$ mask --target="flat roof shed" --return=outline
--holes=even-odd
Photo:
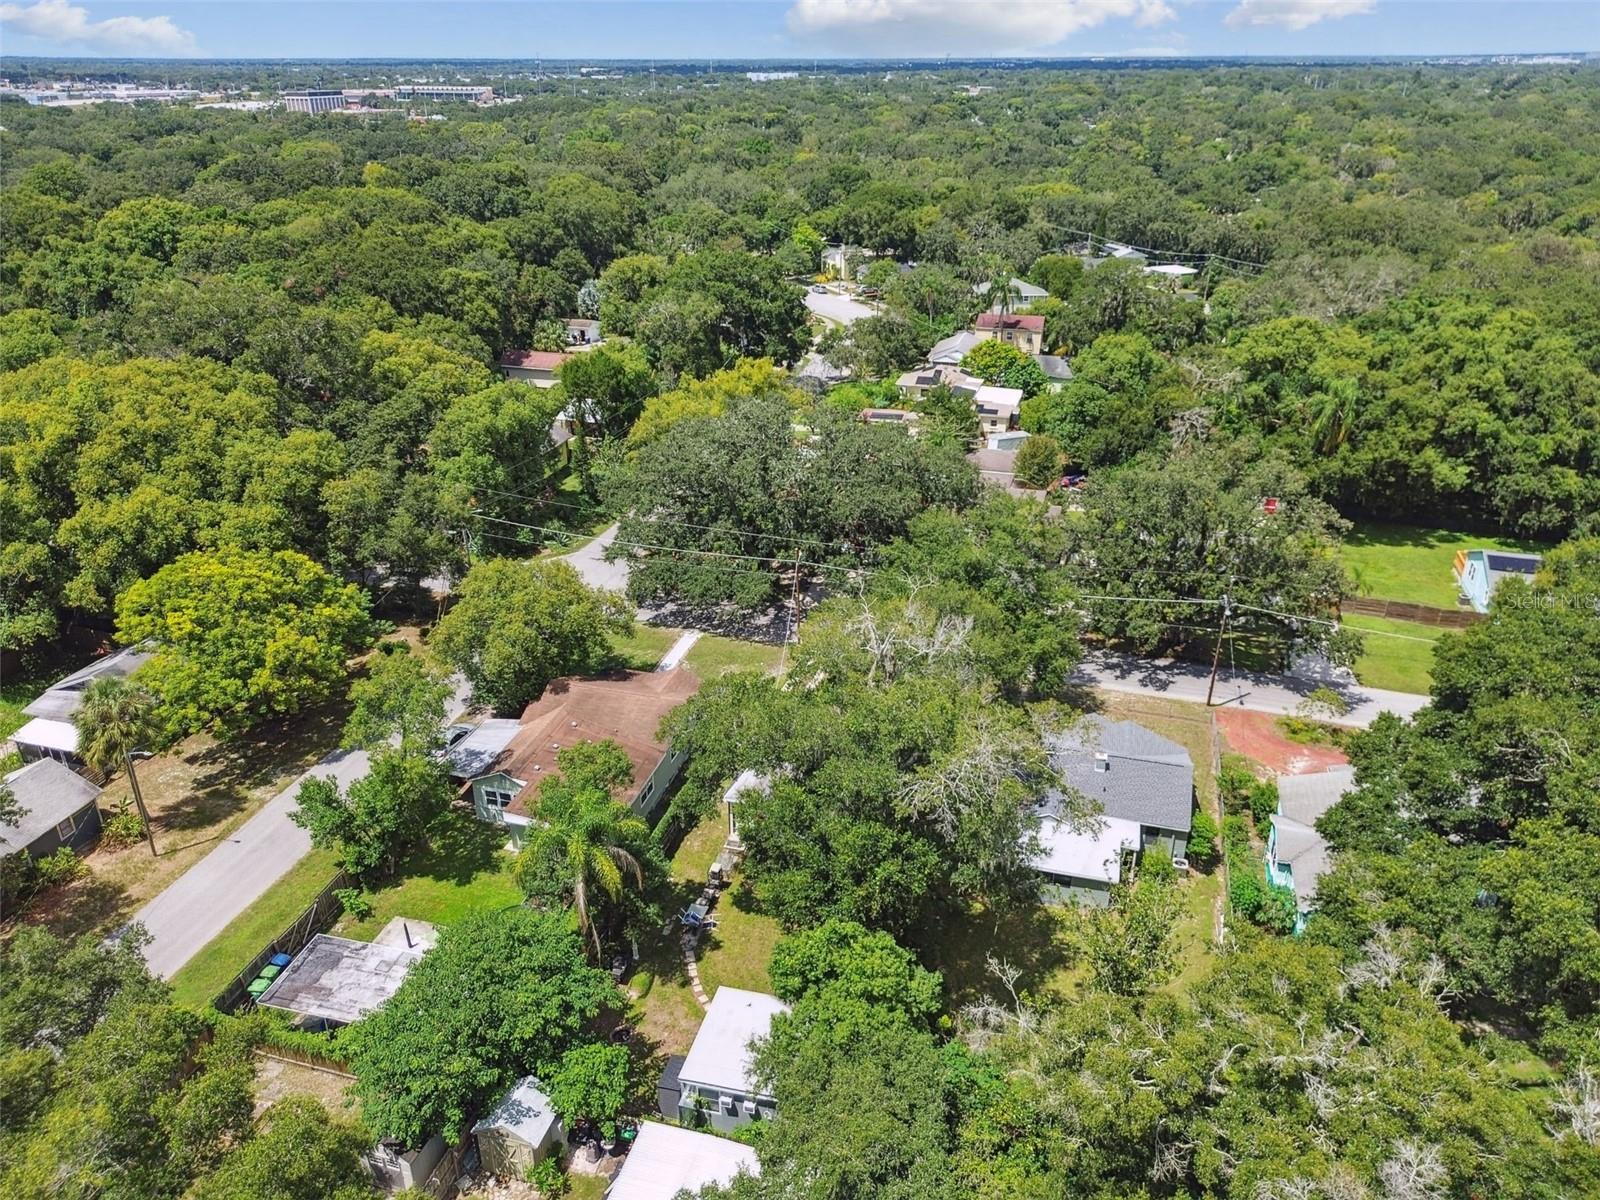
[[[319,933],[301,950],[257,1001],[259,1005],[340,1024],[350,1024],[373,1011],[398,990],[410,970],[421,958],[424,947],[356,941]]]

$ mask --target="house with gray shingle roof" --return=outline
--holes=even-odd
[[[0,825],[0,855],[26,851],[32,858],[43,858],[65,845],[82,855],[99,839],[102,823],[97,801],[101,789],[53,758],[41,758],[5,775],[4,780],[21,811],[16,825]]]
[[[1318,773],[1280,777],[1277,782],[1279,797],[1278,811],[1272,816],[1267,848],[1266,875],[1270,883],[1294,890],[1297,910],[1296,933],[1303,929],[1307,918],[1314,909],[1318,879],[1330,869],[1330,852],[1325,840],[1315,827],[1317,820],[1337,803],[1354,785],[1354,769],[1347,766]]]
[[[1092,715],[1072,727],[1045,738],[1045,747],[1064,787],[1081,795],[1099,810],[1099,819],[1086,829],[1062,818],[1068,806],[1063,791],[1051,791],[1040,804],[1042,853],[1036,860],[1052,897],[1096,905],[1108,903],[1111,886],[1121,881],[1130,858],[1149,852],[1176,858],[1183,855],[1192,821],[1194,801],[1193,764],[1187,749],[1136,723]]]

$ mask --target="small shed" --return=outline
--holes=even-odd
[[[537,1079],[530,1076],[519,1081],[490,1114],[479,1121],[473,1128],[484,1169],[502,1179],[521,1178],[527,1169],[559,1147],[564,1137],[562,1123]]]

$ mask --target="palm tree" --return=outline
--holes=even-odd
[[[88,767],[104,780],[122,765],[126,754],[151,736],[155,729],[155,699],[148,691],[124,677],[106,676],[93,680],[85,689],[81,701],[72,718],[79,740],[78,753]]]
[[[1331,454],[1348,439],[1354,425],[1360,398],[1360,390],[1357,381],[1349,376],[1329,380],[1318,394],[1312,397],[1311,431],[1318,451],[1324,454]]]
[[[541,789],[535,824],[515,866],[518,885],[529,899],[568,904],[574,909],[581,933],[593,944],[597,957],[601,954],[600,930],[609,911],[622,901],[626,887],[643,892],[646,876],[639,848],[649,843],[650,827],[593,781],[550,778]]]

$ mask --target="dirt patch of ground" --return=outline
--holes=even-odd
[[[348,1077],[297,1063],[258,1056],[256,1062],[256,1116],[275,1103],[291,1095],[305,1095],[314,1098],[331,1114],[348,1118],[355,1114],[355,1102],[349,1090],[354,1081]]]
[[[36,897],[17,915],[24,922],[42,925],[65,937],[117,928],[337,744],[346,706],[342,701],[224,742],[205,732],[189,737],[168,751],[138,764],[140,786],[150,813],[157,851],[153,859],[145,840],[117,848],[103,842],[84,858],[87,873],[75,882]],[[98,801],[108,819],[130,795],[125,773],[112,778]]]
[[[1348,757],[1337,748],[1296,742],[1285,736],[1276,724],[1277,718],[1270,714],[1219,707],[1213,715],[1229,749],[1246,756],[1279,774],[1292,775],[1316,773],[1348,764]]]

